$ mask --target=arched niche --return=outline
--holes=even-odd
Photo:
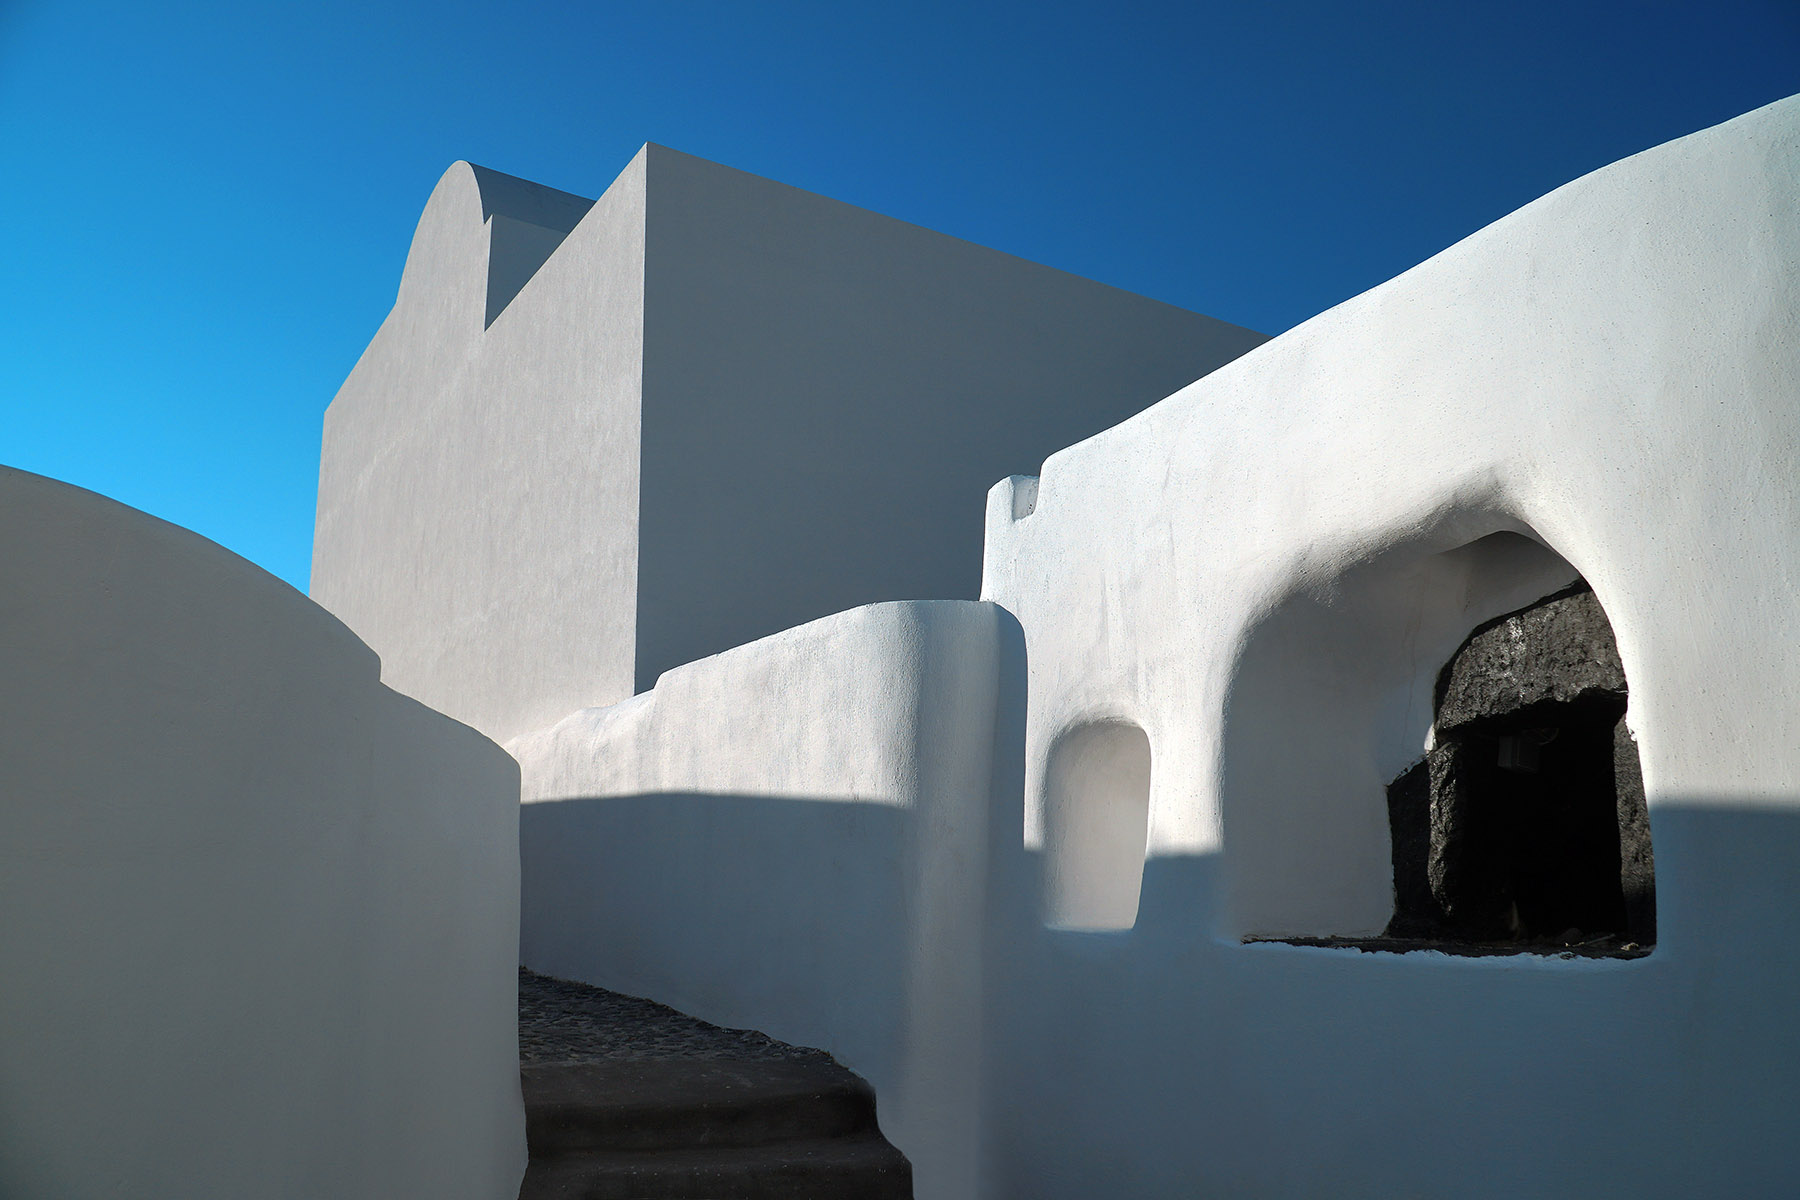
[[[1044,876],[1044,921],[1053,928],[1082,930],[1123,930],[1135,925],[1146,853],[1152,757],[1149,741],[1141,727],[1121,720],[1083,724],[1064,733],[1052,745],[1046,770]]]
[[[1224,898],[1222,934],[1244,938],[1372,937],[1382,935],[1395,911],[1394,861],[1386,787],[1421,758],[1431,732],[1437,678],[1445,663],[1475,627],[1576,581],[1577,569],[1530,533],[1505,531],[1445,545],[1421,541],[1399,544],[1334,575],[1300,580],[1249,630],[1235,665],[1221,733],[1220,790]]]

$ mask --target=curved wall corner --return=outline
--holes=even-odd
[[[665,672],[651,692],[610,708],[584,710],[508,744],[522,768],[523,962],[534,969],[660,1000],[712,1022],[827,1050],[877,1090],[881,1131],[911,1160],[917,1195],[965,1200],[982,1196],[985,1018],[992,832],[1017,820],[1021,797],[1024,646],[1015,621],[996,605],[962,601],[886,602],[839,613]]]
[[[1082,724],[1059,737],[1050,750],[1045,786],[1044,922],[1052,928],[1097,931],[1130,929],[1136,922],[1147,845],[1152,755],[1147,735],[1136,725],[1121,720]]]
[[[286,585],[201,537],[72,486],[0,467],[0,984],[0,1193],[8,1197],[457,1197],[498,1200],[516,1195],[525,1156],[516,1046],[517,766],[485,737],[383,687],[376,656],[335,619]]]

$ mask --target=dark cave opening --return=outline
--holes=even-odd
[[[1478,627],[1446,664],[1437,681],[1433,748],[1387,787],[1396,900],[1394,917],[1379,941],[1397,949],[1425,948],[1478,953],[1531,951],[1634,956],[1646,952],[1655,940],[1653,857],[1636,745],[1624,722],[1628,692],[1610,625],[1590,588],[1580,583]]]

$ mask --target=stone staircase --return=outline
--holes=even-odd
[[[911,1165],[878,1131],[874,1093],[867,1083],[822,1052],[784,1045],[755,1033],[720,1029],[647,1001],[521,972],[522,1077],[530,1155],[520,1200],[699,1200],[840,1200],[911,1200]]]
[[[864,1081],[835,1063],[711,1062],[676,1060],[534,1066],[523,1070],[530,1159],[520,1200],[637,1200],[641,1198],[788,1198],[911,1200],[911,1166],[877,1129],[873,1092]]]

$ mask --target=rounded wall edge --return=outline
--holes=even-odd
[[[337,620],[279,580],[197,535],[91,493],[18,471],[0,473],[0,770],[8,803],[0,808],[0,901],[10,914],[0,1008],[16,1037],[0,1053],[0,1157],[8,1196],[87,1194],[128,1178],[139,1193],[224,1198],[271,1194],[272,1180],[311,1194],[374,1197],[428,1194],[495,1200],[514,1194],[523,1158],[513,987],[516,934],[516,768],[496,746],[380,686],[377,657]]]

